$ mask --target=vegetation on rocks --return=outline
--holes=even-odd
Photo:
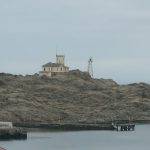
[[[38,76],[37,74],[33,75],[28,75],[24,76],[20,75],[14,75],[2,73],[0,75],[0,121],[9,121],[17,123],[81,123],[95,123],[109,121],[119,119],[146,120],[150,120],[150,85],[144,83],[124,85],[119,85],[112,80],[108,79],[92,79],[88,73],[79,71],[80,70],[75,70],[63,75],[59,75],[54,77]]]

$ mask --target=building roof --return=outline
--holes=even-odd
[[[50,62],[42,66],[45,67],[64,67],[69,68],[67,67],[62,64],[54,63]]]
[[[63,55],[56,55],[56,57],[66,57]]]
[[[42,66],[45,67],[61,67],[65,65],[61,64],[49,62],[50,63],[48,63]]]

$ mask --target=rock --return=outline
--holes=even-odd
[[[77,77],[78,77],[84,80],[90,80],[91,78],[90,74],[87,72],[82,72],[79,70],[73,70],[69,72],[68,75],[72,76],[70,75]]]
[[[4,86],[6,84],[4,82],[0,80],[0,86]]]
[[[114,81],[110,79],[95,79],[91,78],[87,72],[82,72],[78,70],[74,70],[64,74],[53,77],[48,77],[44,76],[40,77],[36,75],[38,74],[24,76],[18,75],[14,75],[2,73],[0,75],[0,121],[5,121],[17,123],[39,124],[44,123],[71,123],[71,124],[80,122],[85,123],[105,122],[110,121],[114,119],[121,119],[146,120],[150,120],[150,85],[144,83],[124,85],[119,85]]]

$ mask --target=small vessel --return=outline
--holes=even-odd
[[[7,150],[5,149],[1,147],[0,146],[0,150]]]

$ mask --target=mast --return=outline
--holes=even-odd
[[[88,72],[91,76],[92,78],[93,76],[93,60],[91,56],[88,61]]]

